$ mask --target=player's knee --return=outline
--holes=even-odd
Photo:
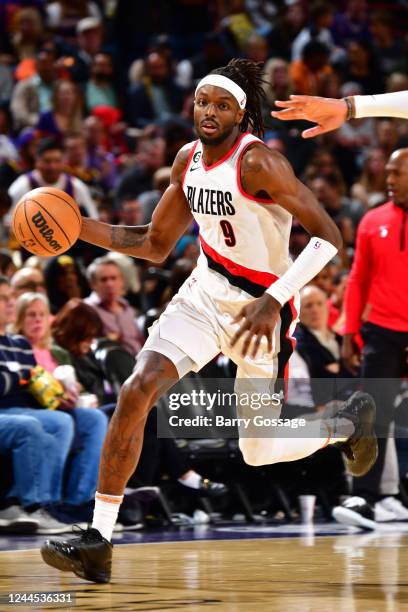
[[[243,458],[246,464],[256,467],[264,465],[268,462],[264,460],[261,446],[257,440],[246,438],[248,439],[242,438],[239,441],[239,447],[243,456]]]
[[[159,383],[157,371],[149,367],[149,362],[148,361],[137,365],[134,372],[125,382],[122,387],[120,397],[122,401],[133,406],[141,412],[145,412],[149,410],[158,397],[158,389]]]

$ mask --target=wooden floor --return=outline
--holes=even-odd
[[[38,550],[7,552],[0,552],[0,598],[12,591],[34,592],[69,591],[76,593],[76,606],[62,608],[57,605],[30,608],[19,606],[18,610],[55,610],[60,609],[80,611],[173,611],[280,612],[370,612],[375,611],[396,612],[408,610],[408,536],[395,534],[378,535],[372,533],[364,535],[265,539],[261,540],[199,541],[170,543],[121,545],[115,547],[113,581],[108,585],[94,585],[83,581],[70,574],[63,574],[43,564]],[[12,608],[2,603],[0,607],[1,612]]]

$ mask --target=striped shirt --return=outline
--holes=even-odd
[[[35,359],[30,343],[25,337],[18,335],[7,335],[0,336],[0,408],[15,407],[38,407],[38,405],[32,396],[20,385],[20,380],[28,380],[30,376],[30,370],[37,365]]]

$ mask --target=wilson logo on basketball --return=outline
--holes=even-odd
[[[38,211],[33,215],[31,219],[33,223],[39,230],[39,232],[48,243],[51,248],[55,251],[59,251],[62,247],[53,237],[54,233],[53,229],[49,227],[45,219],[40,211]]]

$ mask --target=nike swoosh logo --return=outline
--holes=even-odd
[[[200,168],[199,167],[198,165],[197,167],[191,168],[190,167],[190,172],[194,171]]]

